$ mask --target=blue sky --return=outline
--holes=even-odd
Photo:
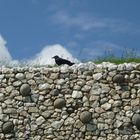
[[[7,47],[10,53],[13,58],[18,60],[31,58],[41,51],[46,45],[60,44],[65,48],[75,57],[81,60],[90,60],[95,58],[104,54],[104,51],[110,49],[118,55],[122,55],[121,54],[125,47],[136,50],[139,55],[140,49],[139,50],[140,38],[140,20],[139,16],[140,10],[140,1],[138,0],[97,0],[0,0],[0,32],[1,36],[5,39],[7,43],[6,47]]]

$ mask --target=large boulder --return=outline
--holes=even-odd
[[[54,106],[55,108],[59,108],[59,109],[65,106],[66,102],[65,103],[65,99],[61,98],[59,98],[54,101]]]
[[[80,119],[83,123],[87,123],[90,122],[91,118],[92,120],[92,116],[90,112],[86,111],[82,112],[80,115]]]
[[[124,81],[124,76],[122,74],[118,74],[113,77],[113,82],[116,83],[123,83]]]
[[[27,84],[23,84],[20,88],[20,92],[22,95],[23,96],[29,96],[31,92],[31,89],[29,85]]]
[[[11,133],[12,132],[14,128],[14,124],[11,122],[5,122],[2,127],[2,130],[4,134]]]

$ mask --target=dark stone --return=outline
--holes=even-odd
[[[67,110],[68,113],[70,114],[74,112],[74,108],[70,107],[68,107]]]
[[[118,128],[120,133],[121,134],[126,135],[130,135],[134,134],[134,131],[132,123],[125,123]]]
[[[75,107],[73,108],[77,109],[83,106],[83,104],[81,100],[77,100],[76,105],[72,107]]]
[[[29,96],[31,92],[31,89],[29,85],[27,84],[23,84],[20,88],[20,92],[22,95],[23,96]]]
[[[132,118],[132,121],[133,123],[137,128],[138,129],[140,130],[140,114],[134,114]]]
[[[32,98],[30,97],[32,96],[25,96],[23,99],[23,100],[25,103],[29,103],[33,102]]]
[[[124,76],[120,74],[118,74],[113,77],[113,82],[118,83],[123,83],[124,81]]]
[[[90,121],[92,117],[91,113],[87,111],[85,111],[80,114],[80,119],[83,123],[87,123],[90,122]]]
[[[53,89],[50,94],[54,96],[58,96],[59,94],[59,90],[57,89]]]
[[[39,98],[39,94],[35,94],[37,93],[31,95],[31,100],[36,103],[37,103]]]
[[[14,124],[11,122],[7,122],[3,124],[2,129],[2,130],[4,134],[11,133],[12,132],[14,128]]]
[[[54,103],[54,107],[56,108],[60,108],[64,107],[66,103],[64,99],[63,98],[59,98],[55,100]]]

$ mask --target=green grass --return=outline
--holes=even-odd
[[[121,57],[117,57],[113,52],[109,50],[105,51],[104,55],[105,56],[99,57],[98,58],[94,60],[94,63],[98,64],[104,62],[109,62],[117,64],[128,63],[134,62],[136,63],[140,63],[140,56],[137,56],[137,54],[135,50],[131,49],[131,50],[126,48],[125,49],[122,53]]]
[[[100,58],[96,58],[98,59],[94,60],[94,63],[98,64],[104,62],[109,62],[117,64],[128,63],[135,62],[136,63],[140,63],[140,58],[125,58],[113,57],[107,58],[109,57],[105,58],[107,57],[104,57]]]

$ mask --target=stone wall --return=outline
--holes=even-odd
[[[4,67],[0,68],[0,140],[129,140],[136,140],[140,139],[140,87],[140,64],[125,64],[117,65],[106,63],[96,65],[90,62],[84,64],[80,64],[70,67],[65,66],[49,68],[43,67],[39,68],[27,67],[20,67],[8,68]]]

